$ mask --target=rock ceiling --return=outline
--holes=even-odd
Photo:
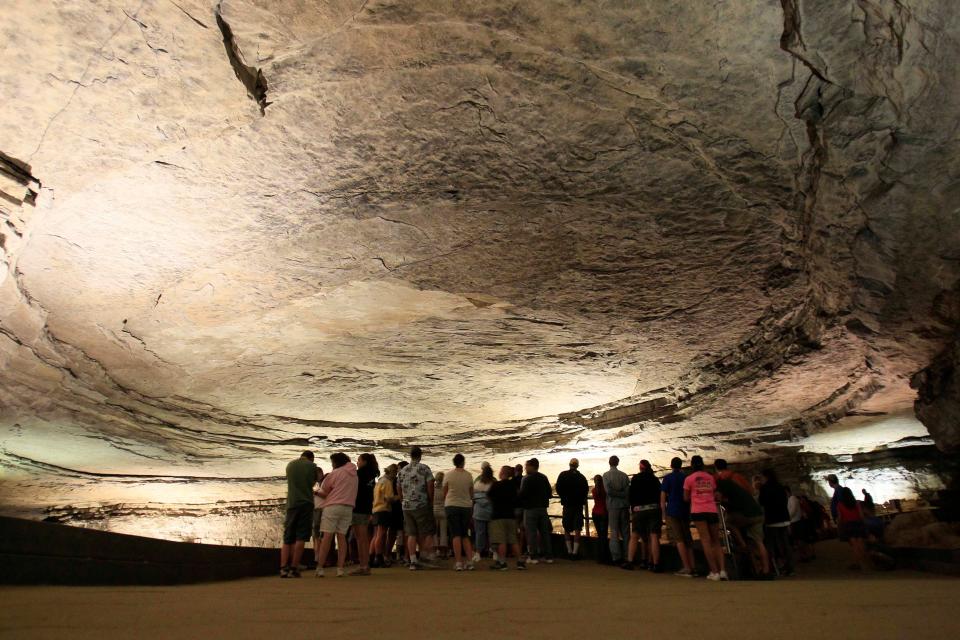
[[[424,0],[131,0],[13,2],[0,7],[0,407],[0,460],[8,481],[32,478],[23,500],[43,500],[36,477],[267,478],[298,447],[399,450],[412,440],[491,456],[632,448],[663,461],[678,451],[708,448],[747,458],[763,444],[810,432],[845,415],[903,411],[920,391],[920,414],[942,448],[958,447],[955,331],[960,321],[960,75],[960,9],[951,2],[887,0],[621,0],[515,2]]]

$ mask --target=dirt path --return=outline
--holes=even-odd
[[[282,580],[270,578],[180,587],[37,587],[0,589],[0,636],[7,638],[218,638],[339,638],[361,634],[377,638],[477,638],[497,636],[516,638],[616,638],[677,635],[706,638],[876,638],[960,637],[960,580],[906,571],[858,575],[847,572],[845,550],[836,543],[822,544],[817,564],[802,566],[802,576],[770,583],[741,582],[717,583],[603,567],[587,562],[534,566],[526,574],[491,572],[485,567],[471,574],[437,570],[413,574],[402,568],[380,570],[368,578]]]

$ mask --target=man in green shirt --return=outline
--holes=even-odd
[[[759,577],[768,577],[770,573],[769,555],[764,545],[764,514],[763,509],[754,497],[735,481],[729,477],[717,481],[717,489],[721,496],[723,504],[727,511],[727,519],[731,527],[732,532],[736,535],[742,545],[746,547],[744,537],[752,542],[755,550],[754,561],[754,569]]]
[[[299,567],[304,549],[305,542],[310,539],[314,504],[313,497],[313,488],[318,476],[318,469],[314,462],[314,454],[310,451],[304,451],[299,458],[288,463],[286,469],[287,489],[286,513],[281,554],[280,578],[300,578]]]

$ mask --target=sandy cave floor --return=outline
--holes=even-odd
[[[712,638],[871,638],[960,637],[960,619],[954,614],[960,586],[957,579],[910,571],[858,574],[846,570],[846,550],[838,542],[820,544],[820,557],[814,564],[802,566],[802,575],[772,583],[752,582],[717,583],[615,569],[586,562],[537,566],[525,573],[429,571],[413,574],[400,568],[375,571],[373,577],[317,580],[310,574],[298,581],[261,578],[224,583],[168,587],[24,587],[0,589],[0,636],[12,638],[266,638],[335,638],[351,636],[442,638],[505,635],[521,638],[580,636],[615,638],[652,634]]]

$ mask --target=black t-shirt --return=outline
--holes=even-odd
[[[373,495],[376,482],[377,474],[370,465],[357,468],[358,488],[355,506],[353,512],[360,514],[372,514]]]
[[[497,481],[488,489],[486,494],[492,505],[492,520],[505,519],[513,519],[515,510],[517,506],[517,493],[514,482],[508,480],[504,481]]]
[[[561,504],[568,506],[574,506],[579,507],[586,503],[589,487],[586,479],[578,470],[570,469],[560,473],[556,482],[556,491],[561,500]]]
[[[652,471],[635,474],[632,478],[629,489],[629,502],[631,506],[637,506],[655,504],[659,505],[661,489],[661,484]]]

